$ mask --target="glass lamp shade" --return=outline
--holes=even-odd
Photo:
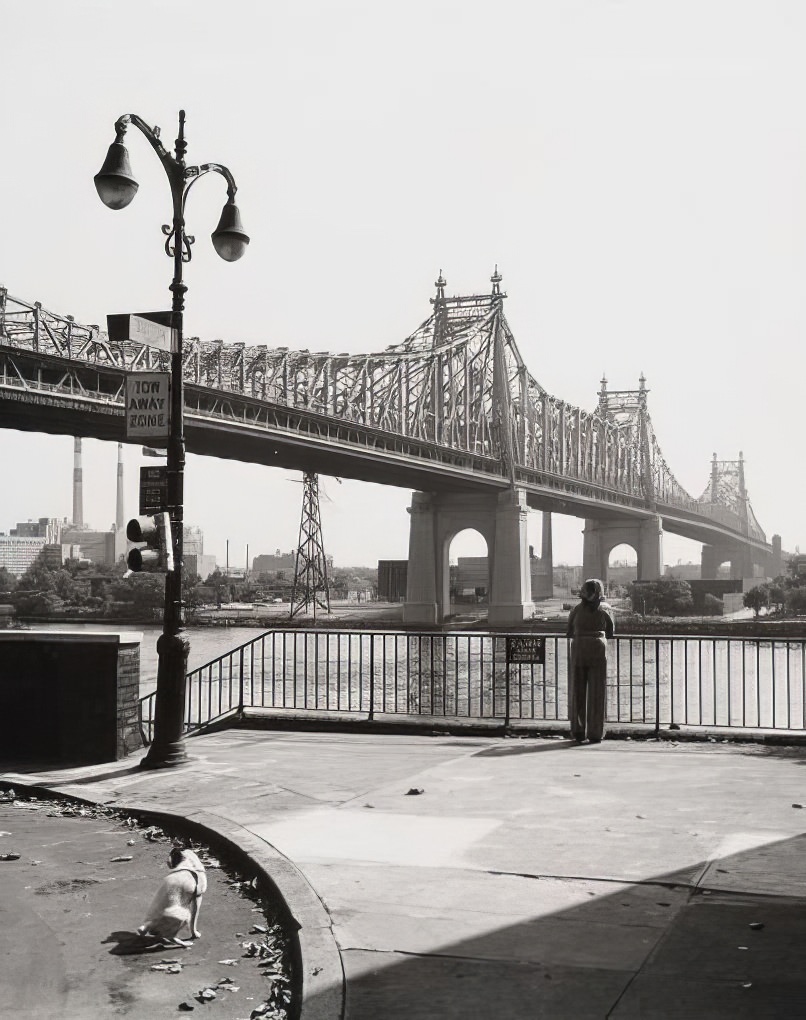
[[[216,251],[221,258],[230,262],[236,261],[242,257],[250,240],[243,230],[239,211],[233,199],[229,199],[223,208],[217,228],[211,235],[212,241]]]
[[[97,192],[103,203],[109,208],[115,210],[124,208],[132,201],[138,189],[139,185],[132,175],[127,149],[122,143],[114,142],[109,148],[107,156],[101,169],[94,179]]]

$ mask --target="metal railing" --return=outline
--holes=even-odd
[[[185,722],[188,733],[233,713],[255,710],[332,713],[376,719],[408,716],[451,721],[500,721],[504,726],[523,722],[554,729],[567,722],[569,643],[562,633],[546,634],[544,663],[507,663],[507,634],[294,629],[270,631],[188,673]],[[671,726],[796,732],[806,730],[806,640],[734,637],[620,635],[611,644],[608,669],[607,722],[642,731]],[[140,700],[140,720],[144,741],[152,740],[154,693]]]

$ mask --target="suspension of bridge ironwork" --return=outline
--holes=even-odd
[[[507,375],[503,333],[501,321],[503,299],[507,296],[499,290],[502,277],[497,266],[491,278],[492,285],[492,298],[495,308],[493,326],[494,362],[494,381],[493,388],[495,399],[494,415],[498,425],[499,434],[498,439],[500,454],[510,479],[510,488],[516,488],[516,461],[512,422],[511,397]]]
[[[174,260],[174,275],[170,288],[172,295],[171,410],[167,454],[167,509],[171,517],[175,568],[166,574],[163,632],[158,641],[158,671],[155,703],[154,738],[142,765],[147,768],[176,766],[187,760],[184,738],[185,690],[189,641],[185,633],[182,606],[184,472],[185,459],[183,373],[183,317],[186,286],[183,281],[183,265],[190,260],[194,237],[186,232],[184,214],[187,195],[196,180],[212,171],[224,177],[227,184],[227,200],[212,239],[217,253],[228,262],[241,258],[249,241],[241,226],[240,217],[234,198],[237,189],[231,173],[226,167],[213,163],[190,167],[185,164],[186,143],[184,134],[185,112],[180,110],[174,156],[162,146],[159,127],[152,127],[135,114],[123,115],[115,124],[116,138],[95,181],[99,196],[112,209],[124,208],[134,197],[139,186],[132,176],[127,150],[122,143],[129,124],[134,124],[144,135],[160,159],[169,182],[173,209],[172,225],[162,225],[166,254]]]

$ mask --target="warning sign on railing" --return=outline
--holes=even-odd
[[[507,636],[506,641],[506,663],[530,663],[545,664],[545,637],[530,635],[528,636]]]

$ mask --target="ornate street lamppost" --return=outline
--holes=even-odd
[[[185,164],[186,144],[184,134],[185,112],[181,110],[174,156],[161,145],[159,128],[150,126],[134,114],[123,115],[115,124],[116,137],[94,182],[99,196],[106,206],[114,210],[125,208],[134,198],[139,186],[132,174],[127,150],[122,141],[131,123],[143,133],[159,157],[169,181],[173,205],[173,224],[161,227],[166,236],[165,251],[174,261],[174,274],[170,289],[172,293],[171,411],[167,455],[167,499],[174,539],[174,569],[166,574],[163,632],[158,641],[158,667],[153,740],[142,765],[149,768],[176,766],[187,760],[183,731],[186,677],[189,642],[182,628],[183,481],[185,458],[183,415],[183,320],[184,298],[187,288],[183,282],[183,264],[191,260],[191,247],[196,239],[185,231],[184,211],[188,191],[199,178],[214,171],[226,179],[227,197],[218,225],[211,236],[216,251],[225,261],[236,262],[244,253],[250,240],[242,228],[239,211],[235,203],[236,186],[232,175],[226,167],[213,163],[190,167]]]

